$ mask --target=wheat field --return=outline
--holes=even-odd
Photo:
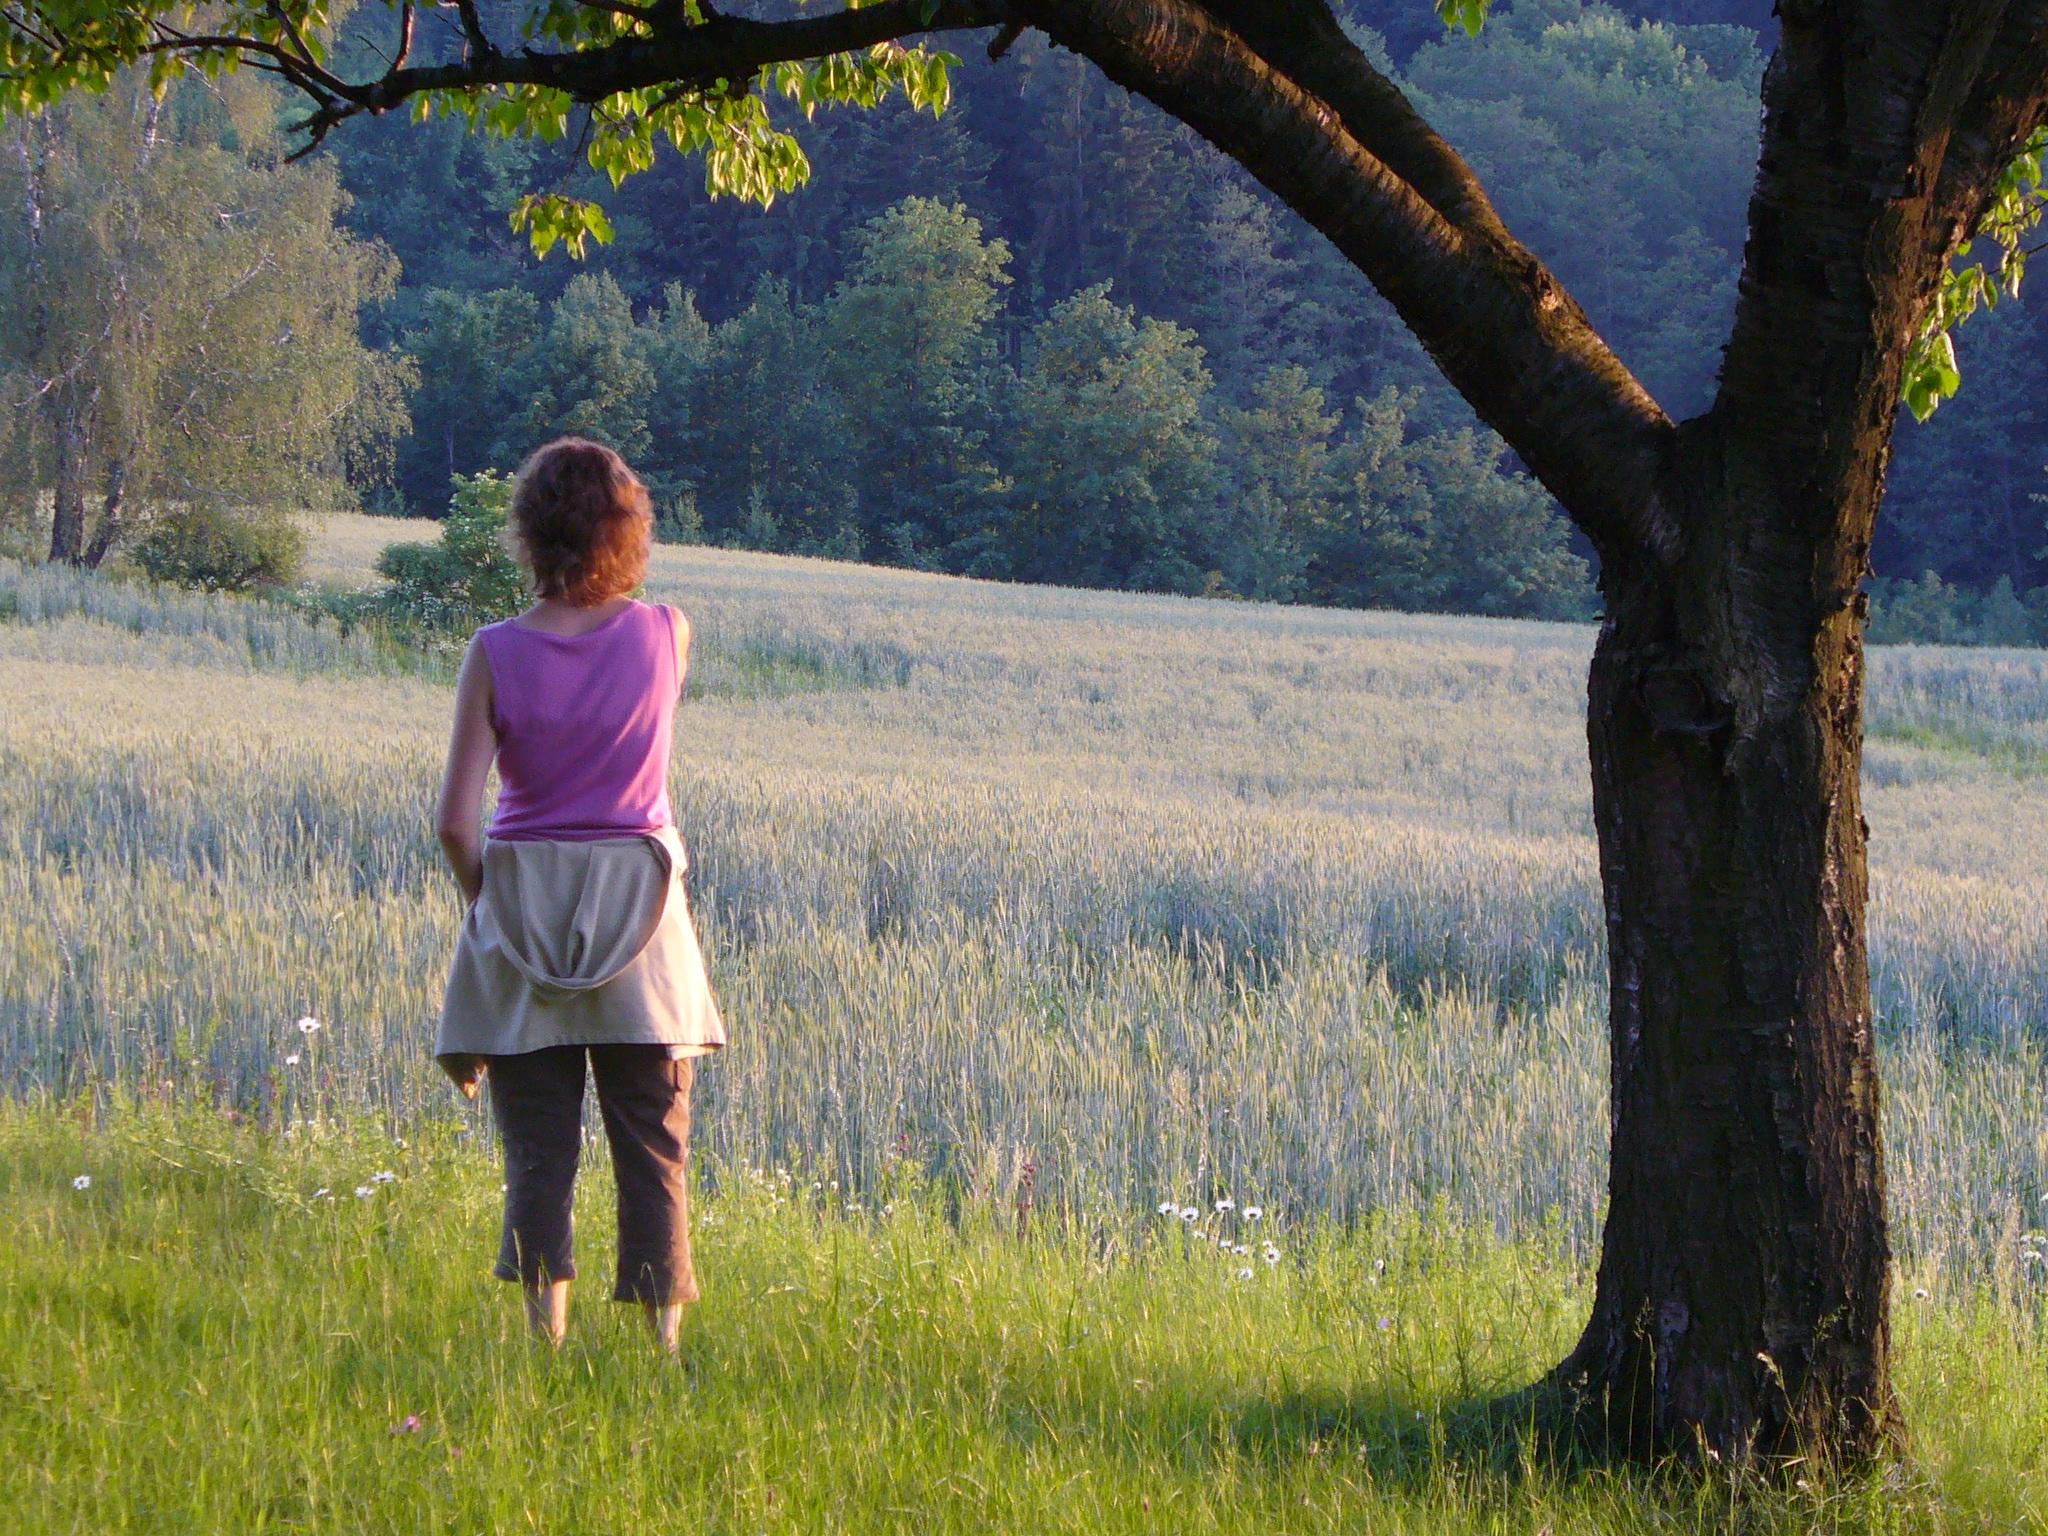
[[[903,1158],[977,1196],[1130,1212],[1217,1193],[1345,1223],[1429,1207],[1507,1237],[1547,1231],[1581,1257],[1596,1233],[1604,1174],[1604,983],[1582,720],[1585,627],[1340,612],[1027,588],[701,548],[661,547],[647,587],[692,614],[699,639],[673,776],[697,909],[734,1043],[701,1077],[699,1135],[708,1167],[788,1165],[865,1191]],[[35,568],[0,565],[0,1061],[16,1093],[212,1103],[265,1124],[312,1127],[366,1114],[395,1129],[464,1117],[425,1055],[459,907],[427,827],[450,705],[445,660],[399,658],[284,606],[143,590]],[[1922,1283],[1989,1275],[2023,1290],[2037,1283],[2048,1168],[2042,1023],[2048,1000],[2048,656],[1906,649],[1874,654],[1867,781],[1892,1196],[1903,1268]],[[312,578],[329,586],[366,586],[377,550],[421,526],[332,516],[315,527]]]

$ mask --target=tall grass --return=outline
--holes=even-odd
[[[2048,1439],[2035,1376],[2044,1340],[2040,1307],[1993,1286],[1955,1292],[1936,1282],[1899,1312],[1897,1378],[1917,1439],[1911,1465],[1833,1480],[1817,1469],[1780,1483],[1572,1466],[1483,1405],[1537,1375],[1568,1346],[1585,1303],[1583,1275],[1540,1233],[1505,1244],[1415,1212],[1338,1225],[1194,1209],[1194,1222],[1096,1205],[1053,1211],[957,1204],[902,1164],[855,1204],[821,1178],[727,1164],[696,1206],[703,1303],[690,1313],[681,1365],[657,1359],[629,1310],[579,1299],[566,1349],[553,1355],[519,1338],[515,1304],[487,1277],[498,1175],[445,1126],[399,1144],[365,1126],[261,1137],[189,1111],[69,1122],[40,1108],[0,1110],[0,1192],[15,1240],[0,1248],[0,1488],[15,1526],[35,1532],[476,1531],[1121,1532],[1629,1533],[2005,1532],[2039,1528]],[[585,1190],[579,1257],[600,1276],[611,1250],[603,1166]]]
[[[651,588],[695,616],[701,668],[680,734],[675,784],[698,907],[735,1043],[703,1076],[702,1141],[721,1159],[799,1163],[865,1191],[903,1154],[1000,1204],[1028,1178],[1043,1201],[1148,1209],[1166,1191],[1226,1186],[1347,1220],[1428,1206],[1505,1238],[1546,1225],[1576,1254],[1594,1234],[1604,1177],[1604,981],[1583,752],[1584,628],[1320,612],[1008,587],[716,551],[659,550]],[[289,1124],[369,1110],[404,1128],[457,1116],[425,1053],[458,911],[425,829],[449,696],[303,614],[0,568],[0,763],[0,1066],[10,1083],[136,1099],[198,1096]],[[2048,983],[2048,791],[1969,732],[2027,733],[2048,709],[2048,680],[2025,654],[1878,652],[1873,669],[1874,964],[1887,1067],[1889,1154],[1902,1253],[1931,1272],[1989,1274],[2016,1263],[2048,1182],[2041,1110]],[[382,528],[330,519],[321,538],[373,553]],[[304,1013],[326,1024],[310,1050],[290,1026]]]

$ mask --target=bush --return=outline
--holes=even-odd
[[[2048,589],[2035,588],[2022,597],[2005,576],[1988,592],[1977,593],[1949,584],[1929,570],[1918,581],[1875,579],[1869,583],[1871,606],[1866,635],[1873,644],[1926,644],[2022,647],[2039,644],[2048,637]]]
[[[160,514],[134,551],[137,563],[155,580],[204,590],[239,591],[286,585],[298,578],[307,546],[307,535],[289,515],[280,511],[246,512],[208,504],[192,504]]]
[[[474,476],[455,476],[456,489],[437,544],[404,543],[388,546],[379,557],[376,569],[392,584],[381,597],[382,609],[394,620],[436,630],[464,631],[520,612],[531,599],[525,574],[511,555],[506,536],[513,481],[486,470]]]

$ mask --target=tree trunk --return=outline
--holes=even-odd
[[[1865,958],[1866,832],[1860,811],[1861,603],[1810,607],[1810,623],[1746,622],[1751,603],[1716,581],[1650,582],[1609,570],[1610,614],[1597,645],[1588,694],[1593,797],[1607,907],[1612,1027],[1610,1196],[1593,1316],[1576,1350],[1555,1374],[1595,1432],[1637,1455],[1856,1457],[1880,1449],[1897,1425],[1888,1379],[1887,1248],[1878,1084]],[[1756,676],[1771,678],[1767,708],[1753,707]]]
[[[101,516],[82,561],[88,568],[97,569],[110,553],[122,534],[126,507],[125,498],[130,461],[125,457],[116,458],[109,466]]]
[[[75,403],[60,398],[53,413],[52,441],[54,456],[54,504],[50,560],[76,564],[82,561],[85,543],[85,477],[87,472],[88,438]]]

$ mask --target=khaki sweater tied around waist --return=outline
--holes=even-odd
[[[587,841],[486,839],[482,859],[482,890],[464,922],[444,997],[435,1055],[514,1055],[559,1045],[660,1044],[674,1056],[702,1055],[725,1045],[723,1022],[710,989],[682,884],[687,857],[672,826],[645,835]]]

